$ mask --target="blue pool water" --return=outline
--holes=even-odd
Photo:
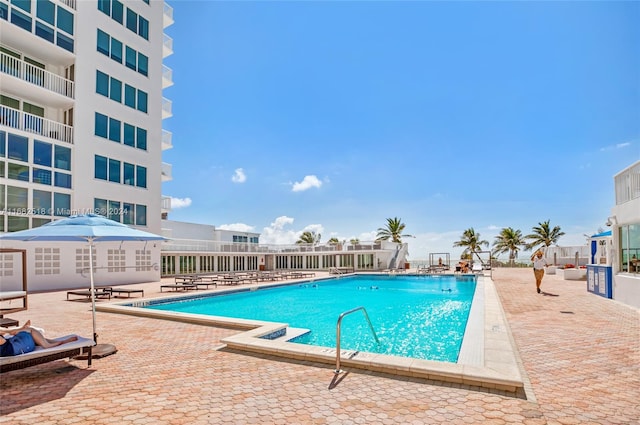
[[[236,292],[226,295],[199,297],[191,300],[148,305],[152,309],[288,323],[290,327],[311,329],[309,333],[297,338],[291,342],[332,347],[336,347],[336,325],[339,314],[360,306],[364,306],[380,341],[378,346],[361,311],[343,317],[341,328],[341,349],[363,351],[439,361],[456,362],[458,357],[476,285],[474,277],[438,276],[357,276],[288,285],[251,291]]]

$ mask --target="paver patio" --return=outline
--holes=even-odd
[[[116,344],[119,353],[95,361],[87,370],[86,361],[62,360],[0,375],[0,424],[404,424],[450,423],[455,424],[640,424],[640,311],[628,306],[587,293],[585,281],[565,281],[554,275],[545,276],[542,295],[535,292],[532,269],[496,269],[492,273],[529,382],[526,399],[461,386],[352,370],[332,387],[333,369],[330,365],[297,362],[221,349],[220,340],[239,331],[108,313],[97,313],[99,342]],[[28,319],[52,336],[73,333],[91,336],[91,303],[65,301],[65,291],[29,295],[29,310],[10,315],[22,322]],[[160,282],[130,286],[144,290],[145,298],[160,296]]]

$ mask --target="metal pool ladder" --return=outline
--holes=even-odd
[[[365,307],[361,306],[342,313],[341,313],[337,321],[336,334],[336,367],[334,371],[335,374],[338,374],[342,372],[340,369],[341,351],[340,347],[341,345],[341,322],[344,317],[359,310],[362,310],[375,339],[378,344],[380,344],[379,340],[372,324],[367,313]]]

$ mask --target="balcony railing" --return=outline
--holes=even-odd
[[[163,98],[162,101],[162,119],[166,119],[167,118],[172,117],[172,103],[169,99]]]
[[[173,12],[173,8],[170,6],[165,2],[164,4],[163,11],[163,28],[165,28],[173,24],[174,23]]]
[[[162,73],[163,85],[163,89],[169,87],[173,85],[172,73],[173,73],[172,69],[164,65],[163,64]]]
[[[167,212],[171,210],[171,197],[167,196],[162,196],[161,203],[161,209],[163,212]]]
[[[76,0],[60,0],[61,2],[62,3],[71,8],[75,10],[76,10]]]
[[[172,165],[168,163],[163,162],[161,165],[161,170],[162,180],[163,182],[172,180]]]
[[[0,125],[4,125],[16,129],[34,133],[41,136],[48,137],[64,142],[73,144],[73,127],[54,121],[1,105],[0,106]]]
[[[640,160],[626,169],[617,174],[614,178],[616,201],[616,205],[620,205],[634,199],[640,198]]]
[[[0,53],[0,72],[9,75],[51,91],[73,99],[74,97],[74,82],[69,80],[19,59],[4,53]]]
[[[164,235],[170,239],[162,245],[162,251],[171,251],[175,252],[186,251],[213,252],[226,253],[264,253],[284,255],[290,254],[294,255],[301,254],[312,254],[325,255],[335,253],[342,253],[347,247],[340,245],[334,245],[324,244],[320,245],[306,244],[280,245],[260,244],[241,242],[207,241],[209,240],[175,239],[168,235]],[[373,242],[365,242],[359,250],[374,251],[380,251],[385,250],[381,244]]]
[[[172,142],[172,133],[166,130],[162,129],[162,150],[165,150],[170,149],[173,147]]]
[[[173,39],[165,34],[163,34],[163,58],[165,58],[170,55],[173,54]]]

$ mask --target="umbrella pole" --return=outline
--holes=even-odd
[[[94,341],[97,345],[96,321],[95,294],[94,278],[93,263],[93,238],[89,238],[90,258],[90,285],[92,304],[92,317],[93,333]]]

